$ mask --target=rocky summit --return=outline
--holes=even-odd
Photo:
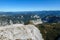
[[[11,24],[13,25],[1,26],[0,29],[0,40],[43,40],[42,36],[38,28],[37,29],[34,25],[28,24],[30,25],[17,24]]]

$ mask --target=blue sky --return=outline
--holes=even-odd
[[[0,0],[0,11],[35,11],[48,10],[60,10],[60,0]]]

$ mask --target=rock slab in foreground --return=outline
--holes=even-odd
[[[39,30],[33,25],[28,25],[16,24],[12,24],[14,25],[3,26],[5,27],[0,27],[0,40],[43,40],[42,37],[42,36]]]

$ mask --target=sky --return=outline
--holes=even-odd
[[[36,11],[49,10],[60,10],[60,0],[0,0],[0,11]]]

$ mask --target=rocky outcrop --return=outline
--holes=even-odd
[[[37,29],[34,25],[30,25],[29,23],[29,25],[17,24],[11,24],[13,25],[8,25],[3,27],[2,25],[0,28],[0,40],[43,40],[42,36],[38,28]]]

